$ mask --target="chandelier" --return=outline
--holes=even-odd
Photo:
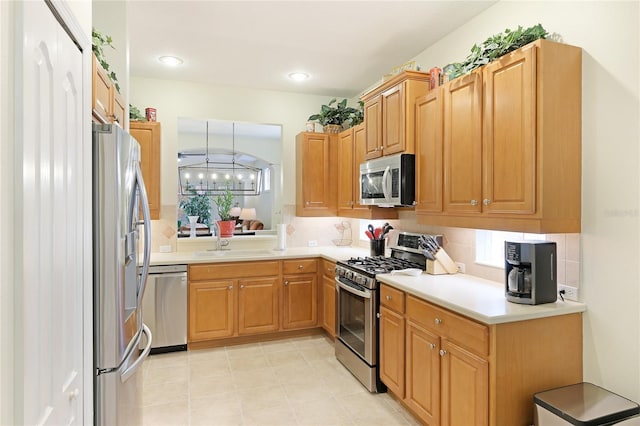
[[[232,152],[230,161],[211,161],[209,154],[209,121],[206,125],[206,149],[204,162],[178,167],[180,190],[180,195],[192,195],[196,194],[217,195],[230,190],[232,194],[243,196],[254,196],[260,194],[262,186],[262,169],[241,163],[236,161],[235,142],[235,123],[232,123]]]

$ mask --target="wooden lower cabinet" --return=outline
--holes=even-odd
[[[380,349],[380,377],[391,392],[421,421],[428,425],[507,425],[533,425],[533,395],[538,392],[582,381],[582,315],[578,313],[498,324],[483,324],[383,284],[381,288]]]
[[[444,339],[439,353],[441,357],[441,421],[442,425],[463,425],[486,426],[489,421],[488,413],[489,405],[489,388],[488,361]]]
[[[190,265],[188,272],[188,343],[195,343],[194,347],[206,347],[212,340],[244,338],[257,335],[289,332],[295,330],[318,328],[319,280],[318,260],[314,258],[303,259],[271,260],[248,262],[228,262]]]
[[[405,364],[405,359],[404,342],[405,334],[404,327],[405,321],[403,315],[395,312],[381,305],[380,312],[380,375],[381,379],[387,386],[390,391],[400,398],[404,398]]]
[[[189,296],[188,341],[198,341],[233,336],[235,328],[234,324],[237,289],[237,282],[233,280],[214,280],[194,283],[189,284]]]
[[[279,278],[277,277],[242,279],[238,280],[239,285],[238,300],[238,335],[254,334],[277,331],[279,327]]]
[[[322,260],[322,273],[321,278],[322,282],[321,287],[321,297],[320,301],[321,307],[321,326],[332,339],[335,338],[336,332],[336,294],[335,273],[336,263],[326,260]]]
[[[318,302],[317,274],[301,274],[299,275],[288,275],[284,277],[283,297],[284,307],[283,329],[289,329],[311,327],[317,326],[318,318],[317,312]]]
[[[439,354],[440,344],[440,338],[409,319],[406,326],[406,378],[405,401],[409,408],[428,424],[436,424],[440,416],[440,366],[441,358]]]

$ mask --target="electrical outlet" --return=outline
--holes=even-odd
[[[465,272],[465,264],[461,262],[455,262],[458,268],[458,272],[464,274]]]
[[[308,243],[308,247],[316,247],[318,244],[317,240],[309,240]]]
[[[558,285],[558,291],[564,290],[565,292],[563,295],[564,299],[567,300],[578,301],[578,289],[579,288],[570,286],[562,285]]]

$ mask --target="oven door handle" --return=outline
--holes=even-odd
[[[343,283],[337,278],[335,278],[335,279],[337,286],[341,288],[350,293],[360,296],[364,298],[369,299],[371,298],[371,292],[367,291],[360,291],[350,286]]]

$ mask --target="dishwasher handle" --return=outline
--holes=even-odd
[[[153,278],[155,279],[160,278],[164,279],[165,278],[186,278],[186,272],[178,272],[176,273],[159,273],[155,274],[151,273],[149,274],[149,278]]]
[[[179,273],[183,273],[183,274],[187,272],[187,265],[153,265],[149,267],[149,275],[156,275],[161,274],[163,275],[171,273],[175,274]]]

